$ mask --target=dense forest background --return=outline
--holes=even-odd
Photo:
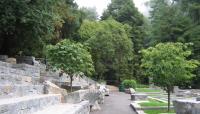
[[[79,8],[77,4],[72,0],[0,0],[0,55],[8,55],[12,57],[20,55],[40,57],[46,57],[46,46],[50,44],[54,45],[63,40],[64,39],[69,39],[82,44],[87,47],[92,57],[95,69],[94,78],[100,80],[105,80],[113,82],[117,82],[126,79],[135,79],[141,83],[148,83],[148,79],[142,71],[141,64],[141,55],[140,50],[153,46],[159,43],[174,42],[191,43],[192,55],[188,58],[193,59],[200,60],[200,0],[151,0],[147,5],[151,6],[150,17],[148,18],[143,16],[135,6],[132,0],[112,0],[100,18],[94,8]],[[192,80],[188,80],[188,82],[179,84],[180,86],[185,87],[191,86],[195,88],[200,88],[200,67],[194,73],[197,75]]]

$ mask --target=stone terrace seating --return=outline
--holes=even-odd
[[[42,82],[41,84],[40,81],[40,69],[34,66],[23,64],[13,64],[2,62],[0,62],[0,114],[89,114],[89,105],[88,101],[81,102],[76,104],[62,103],[61,102],[61,94],[44,94],[45,87]]]

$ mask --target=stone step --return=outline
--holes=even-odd
[[[61,95],[57,94],[48,94],[46,95],[37,95],[27,96],[23,97],[15,98],[4,99],[0,100],[0,114],[30,114],[37,111],[41,110],[49,106],[55,105],[60,103],[61,101]]]
[[[32,84],[33,82],[32,77],[24,76],[17,75],[13,74],[0,74],[0,84]]]
[[[44,94],[44,86],[42,85],[4,85],[0,84],[0,99],[9,98],[15,97],[19,97],[31,95],[39,95]]]
[[[12,64],[4,62],[1,62],[0,60],[0,73],[10,73],[8,74],[12,73],[25,76],[35,77],[39,77],[40,75],[40,68],[35,66],[24,64]]]
[[[33,113],[34,114],[89,114],[90,108],[89,103],[88,101],[84,101],[78,104],[60,104],[51,106],[46,108],[46,109]]]

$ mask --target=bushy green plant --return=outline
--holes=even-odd
[[[92,75],[93,71],[94,73],[94,68],[92,58],[90,54],[87,50],[87,48],[80,43],[76,43],[72,41],[66,39],[60,42],[55,45],[52,45],[48,46],[47,53],[50,66],[51,65],[58,70],[60,70],[64,72],[65,73],[69,74],[70,78],[70,82],[71,90],[72,92],[72,86],[73,76],[78,74],[83,73],[88,76]]]
[[[136,85],[136,81],[134,80],[124,80],[122,83],[122,85],[126,88],[134,88],[135,90],[137,83]]]

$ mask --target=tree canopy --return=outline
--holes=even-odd
[[[50,64],[59,70],[61,70],[70,75],[71,75],[82,72],[83,73],[88,74],[86,75],[91,75],[94,70],[92,58],[90,54],[87,50],[87,48],[83,46],[83,45],[79,43],[75,43],[69,40],[66,39],[62,41],[53,46],[54,45],[49,45],[47,51],[48,59]]]
[[[127,36],[126,31],[124,28],[124,25],[112,19],[107,20],[98,22],[93,22],[85,21],[81,27],[80,29],[80,33],[83,39],[87,38],[89,38],[84,41],[84,44],[90,47],[90,51],[92,55],[95,67],[96,74],[98,79],[104,79],[109,78],[114,79],[123,78],[122,74],[123,75],[127,77],[131,77],[131,70],[128,65],[128,62],[131,61],[133,53],[132,52],[132,44],[131,39]],[[91,31],[91,32],[88,31],[92,30]]]
[[[199,37],[199,32],[197,32],[199,29],[199,23],[198,21],[199,15],[198,13],[200,8],[198,7],[200,3],[198,1],[194,0],[171,0],[173,1],[167,0],[151,0],[149,4],[150,4],[151,8],[150,17],[151,24],[150,31],[150,36],[149,36],[151,40],[151,45],[153,44],[154,45],[161,42],[176,42],[189,43],[193,43],[192,50],[193,54],[190,57],[197,60],[200,60],[199,55]],[[198,86],[200,87],[196,82],[200,81],[200,77],[199,73],[200,69],[199,67],[196,72],[197,77],[192,80],[197,84],[191,84],[194,86]]]
[[[129,25],[131,28],[129,35],[130,38],[132,39],[133,45],[134,58],[133,59],[131,63],[130,61],[131,66],[133,66],[133,77],[135,77],[139,80],[141,76],[142,72],[141,74],[140,71],[141,57],[140,53],[138,53],[144,46],[144,40],[146,35],[144,29],[144,18],[143,16],[138,10],[135,6],[134,2],[131,0],[111,0],[111,2],[108,6],[108,7],[104,12],[101,18],[103,20],[107,19],[110,17],[121,23]]]
[[[192,54],[191,50],[188,49],[188,45],[180,43],[170,43],[162,44],[164,43],[160,43],[155,46],[156,47],[151,47],[145,50],[142,50],[143,59],[142,60],[142,66],[147,75],[152,77],[153,79],[154,84],[155,84],[160,87],[163,87],[168,93],[168,107],[170,103],[170,93],[172,90],[173,86],[177,85],[178,84],[189,80],[194,76],[193,72],[200,62],[193,60],[188,60],[188,57]],[[169,111],[169,106],[168,109]]]

